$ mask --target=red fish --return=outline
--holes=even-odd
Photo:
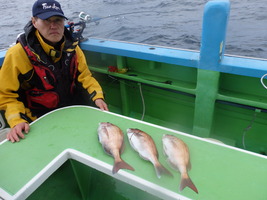
[[[121,155],[124,149],[124,136],[122,130],[117,126],[111,123],[107,122],[102,122],[99,124],[98,131],[98,137],[99,141],[102,145],[103,148],[106,153],[114,158],[114,163],[112,171],[113,174],[117,173],[120,169],[128,169],[134,171],[134,168],[127,163],[121,159]]]
[[[161,174],[166,174],[172,176],[172,174],[159,162],[158,157],[158,152],[156,148],[156,146],[151,136],[144,132],[138,129],[128,129],[127,132],[128,138],[130,143],[134,150],[136,150],[142,158],[149,161],[153,164],[158,178],[162,177],[161,176]]]
[[[163,143],[163,147],[164,153],[167,157],[167,159],[169,163],[173,168],[181,173],[181,181],[179,190],[182,191],[185,187],[189,187],[190,188],[198,194],[198,190],[194,184],[189,176],[187,171],[191,168],[189,151],[187,145],[180,139],[172,135],[164,135],[162,139]]]

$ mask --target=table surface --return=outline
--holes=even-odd
[[[141,178],[179,194],[192,199],[244,199],[256,199],[258,200],[267,198],[267,157],[221,144],[217,144],[210,141],[183,133],[148,123],[134,119],[129,118],[109,112],[101,111],[92,107],[78,106],[73,106],[54,111],[40,118],[31,124],[31,128],[30,133],[26,135],[26,138],[17,143],[5,142],[0,145],[0,189],[13,196],[31,180],[55,158],[66,149],[72,149],[95,158],[112,166],[113,164],[113,158],[104,153],[102,147],[98,141],[97,132],[99,122],[110,122],[120,127],[123,131],[125,135],[125,149],[122,155],[123,160],[135,168],[135,171],[123,170],[119,170]],[[192,167],[188,174],[198,189],[199,194],[197,194],[187,187],[181,192],[178,190],[180,182],[180,174],[169,167],[163,154],[162,137],[163,134],[172,134],[183,140],[189,147]],[[159,159],[162,164],[171,171],[174,177],[163,176],[158,180],[153,165],[149,162],[142,159],[130,146],[126,133],[127,128],[137,128],[146,132],[151,135],[155,142],[159,153]]]

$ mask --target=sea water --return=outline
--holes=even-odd
[[[192,1],[187,0],[93,0],[58,0],[61,4],[66,16],[72,21],[79,22],[79,13],[83,11],[94,18],[104,18],[95,23],[88,23],[84,33],[84,37],[93,37],[110,39],[149,44],[195,50],[199,50],[201,38],[203,10],[207,0]],[[225,53],[235,55],[263,58],[267,58],[267,0],[232,0],[226,42],[226,48]],[[1,18],[0,25],[2,33],[0,36],[0,49],[8,48],[10,44],[14,43],[18,34],[23,32],[23,27],[30,19],[32,15],[31,11],[32,5],[35,0],[22,1],[18,0],[1,0],[0,9],[1,9],[0,16]]]

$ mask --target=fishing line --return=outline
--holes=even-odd
[[[88,21],[91,22],[95,22],[100,20],[114,17],[118,17],[124,15],[140,14],[141,13],[151,13],[149,12],[153,13],[157,13],[158,14],[163,13],[165,12],[153,11],[137,11],[133,12],[123,13],[113,15],[109,15],[104,17],[98,17],[92,18]]]
[[[87,40],[87,38],[84,38],[82,35],[87,23],[90,23],[95,22],[96,25],[98,25],[100,20],[109,18],[122,16],[126,15],[130,15],[144,13],[162,13],[164,12],[154,11],[137,11],[133,12],[123,13],[113,15],[109,15],[104,17],[98,17],[92,18],[90,15],[83,12],[80,12],[79,16],[80,20],[80,21],[76,23],[72,22],[68,22],[65,26],[71,33],[73,37],[74,38],[78,41],[81,42]]]

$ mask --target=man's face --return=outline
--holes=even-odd
[[[64,18],[57,16],[53,16],[45,20],[35,17],[32,18],[32,22],[34,26],[40,33],[44,38],[53,44],[55,44],[61,40],[64,34]]]

